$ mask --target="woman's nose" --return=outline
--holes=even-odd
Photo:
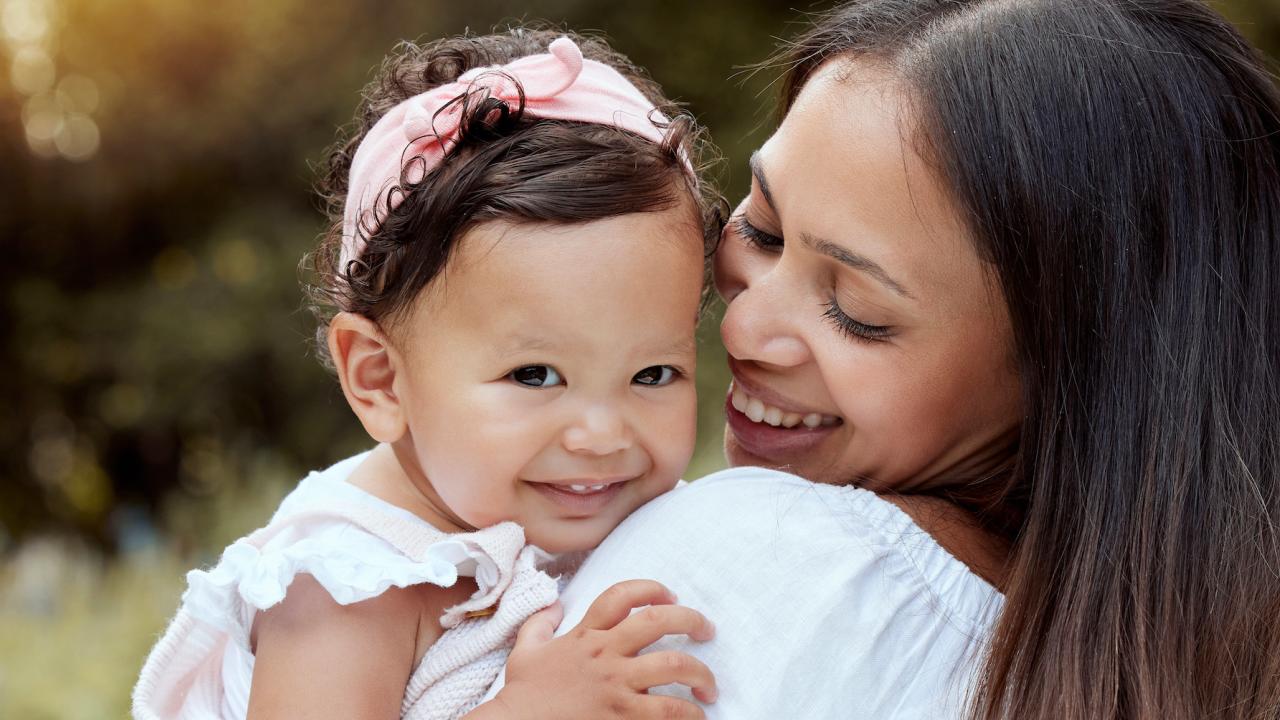
[[[620,412],[608,405],[598,404],[585,408],[577,419],[565,430],[563,440],[564,447],[570,452],[597,455],[608,455],[628,449],[633,443],[632,433]]]
[[[793,367],[810,360],[810,351],[803,337],[804,324],[811,319],[796,299],[803,296],[803,289],[794,275],[778,255],[762,256],[728,237],[715,259],[715,277],[717,290],[727,303],[721,326],[722,339],[727,352],[737,360],[748,360],[784,367]]]

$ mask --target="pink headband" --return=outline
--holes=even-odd
[[[352,163],[344,215],[340,273],[364,251],[364,241],[359,229],[371,234],[385,218],[385,213],[403,201],[404,193],[390,193],[389,206],[380,199],[387,189],[399,183],[403,171],[409,183],[420,182],[456,143],[461,119],[461,103],[452,102],[462,94],[483,88],[495,98],[517,105],[520,97],[514,79],[524,91],[526,112],[538,117],[616,126],[659,144],[665,137],[658,124],[668,121],[638,89],[614,69],[602,63],[584,59],[576,43],[563,36],[550,44],[548,53],[523,57],[503,66],[473,68],[454,81],[408,99],[391,109],[373,126],[357,148]]]

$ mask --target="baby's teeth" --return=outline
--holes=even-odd
[[[747,404],[746,410],[742,411],[754,422],[760,422],[763,420],[765,411],[764,404],[759,400],[755,398],[751,398]]]
[[[764,414],[764,422],[775,427],[781,424],[783,413],[780,409],[773,407],[768,407]]]
[[[781,423],[785,428],[793,428],[802,421],[802,415],[795,413],[789,413],[783,416]]]
[[[739,412],[745,412],[748,402],[747,396],[745,392],[735,387],[732,394],[731,401],[733,407]]]
[[[601,485],[594,485],[589,487],[593,491],[598,491],[603,489],[608,485],[604,484],[599,484]]]
[[[822,420],[821,416],[816,413],[811,413],[803,416],[803,422],[806,427],[813,428],[817,427],[821,424]]]
[[[570,489],[575,492],[584,492],[588,490],[588,486],[584,485],[569,485]]]

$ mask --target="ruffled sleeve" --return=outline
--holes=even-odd
[[[399,509],[370,501],[329,505],[297,501],[285,505],[268,526],[230,545],[214,568],[191,571],[180,610],[150,654],[134,691],[133,714],[141,720],[245,716],[253,658],[249,642],[255,614],[281,603],[298,574],[310,574],[338,604],[348,605],[375,597],[391,588],[427,584],[450,588],[462,577],[475,577],[478,589],[467,601],[446,611],[441,621],[447,629],[459,625],[471,611],[503,605],[483,635],[495,638],[484,650],[493,653],[526,616],[555,600],[556,582],[538,568],[550,556],[525,543],[522,527],[509,522],[467,534],[449,535]]]
[[[457,552],[456,542],[442,532],[420,560],[408,557],[385,540],[339,516],[309,516],[239,540],[227,548],[218,564],[210,570],[193,570],[187,576],[188,588],[182,600],[195,618],[229,633],[246,650],[253,615],[281,603],[297,574],[311,575],[337,603],[347,605],[379,596],[391,587],[401,588],[425,583],[448,588],[457,582],[460,566],[467,575],[475,568],[492,575],[495,571],[484,566],[494,561]]]

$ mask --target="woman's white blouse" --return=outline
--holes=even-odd
[[[562,595],[566,614],[559,633],[572,630],[598,595],[615,582],[635,578],[654,578],[674,590],[682,604],[700,610],[717,625],[716,639],[704,644],[670,637],[652,648],[686,650],[706,663],[717,677],[720,699],[706,708],[708,719],[936,719],[961,717],[966,692],[986,649],[989,629],[1002,604],[1002,595],[947,552],[897,507],[864,489],[815,484],[792,475],[756,468],[734,468],[703,478],[648,503],[619,526],[581,568]],[[661,691],[692,698],[683,687],[669,686]]]

